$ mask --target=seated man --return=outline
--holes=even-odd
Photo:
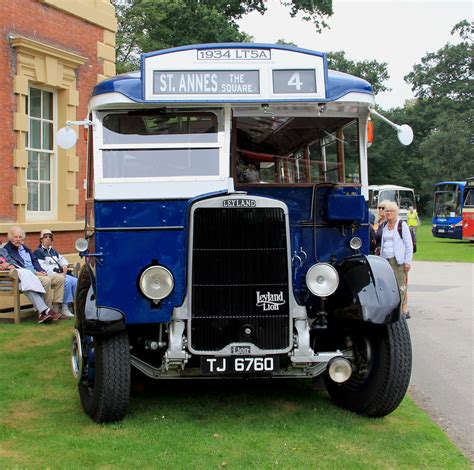
[[[0,270],[7,270],[11,271],[17,269],[20,282],[20,291],[27,297],[39,314],[38,323],[46,323],[52,320],[58,320],[61,316],[61,314],[50,309],[45,302],[44,299],[45,290],[38,278],[30,271],[20,268],[15,268],[11,258],[8,253],[4,248],[0,248]]]
[[[38,248],[34,253],[42,268],[44,270],[50,275],[57,273],[61,274],[65,276],[64,293],[63,303],[61,312],[64,316],[70,318],[74,316],[69,309],[68,305],[73,302],[77,284],[77,278],[68,274],[67,271],[68,261],[52,247],[53,241],[53,233],[48,229],[42,229],[40,236],[40,244]]]
[[[28,247],[24,245],[25,233],[19,226],[13,226],[8,233],[8,242],[4,247],[10,258],[13,265],[17,268],[24,268],[34,273],[39,279],[45,290],[45,301],[48,307],[56,311],[60,311],[64,295],[64,284],[65,280],[64,275],[56,273],[52,275],[48,275],[46,271],[42,269],[37,259]]]
[[[259,171],[254,163],[250,163],[245,173],[246,178],[248,183],[259,183],[260,181],[260,175]]]

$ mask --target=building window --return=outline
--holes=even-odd
[[[27,179],[28,196],[27,211],[31,217],[39,216],[51,217],[53,208],[53,180],[55,165],[54,142],[54,121],[55,117],[54,106],[55,99],[52,92],[37,88],[30,88],[29,92],[27,109],[29,118],[29,129],[27,141],[28,158]]]

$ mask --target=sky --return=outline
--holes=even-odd
[[[253,37],[255,42],[273,43],[280,39],[297,44],[300,47],[325,52],[343,50],[349,59],[357,61],[374,59],[380,62],[387,62],[390,79],[385,83],[392,91],[379,93],[376,97],[376,103],[385,109],[403,106],[406,100],[414,97],[410,86],[403,79],[428,52],[435,52],[449,42],[453,44],[460,41],[450,33],[454,25],[464,19],[473,20],[473,3],[469,0],[333,0],[334,14],[326,21],[331,27],[318,34],[311,22],[301,20],[302,14],[292,20],[287,9],[277,0],[266,0],[269,9],[263,16],[255,12],[245,16],[239,21],[240,29]]]

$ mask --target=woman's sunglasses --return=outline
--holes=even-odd
[[[385,207],[383,207],[379,206],[378,209],[381,210],[379,209],[385,210]]]

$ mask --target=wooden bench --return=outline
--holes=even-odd
[[[0,318],[13,319],[15,324],[19,324],[23,317],[31,315],[34,312],[31,304],[21,305],[20,299],[19,282],[17,271],[0,271],[0,296],[5,296],[12,297],[13,301],[13,307],[8,309],[7,311],[0,311]]]

